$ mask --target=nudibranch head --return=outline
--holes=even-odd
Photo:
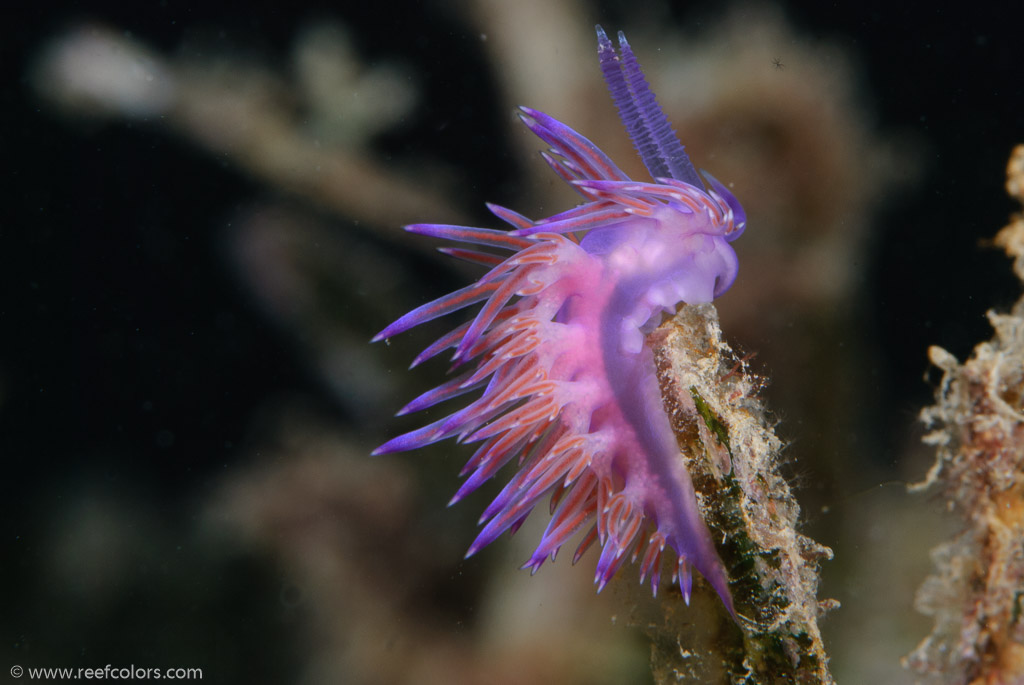
[[[493,214],[513,227],[509,230],[430,224],[411,225],[406,230],[486,248],[444,248],[445,253],[490,268],[476,283],[413,310],[384,329],[374,340],[383,339],[463,308],[483,303],[475,317],[431,344],[412,361],[414,366],[453,347],[453,378],[410,402],[399,414],[415,412],[473,393],[475,398],[443,418],[385,443],[374,454],[413,449],[448,438],[479,445],[462,472],[466,479],[450,502],[461,500],[512,462],[518,468],[481,517],[482,529],[466,555],[473,554],[505,532],[517,530],[540,500],[548,499],[553,517],[525,567],[535,571],[577,532],[586,529],[574,555],[574,562],[596,541],[602,548],[594,580],[602,589],[626,560],[640,560],[640,575],[657,594],[664,550],[675,552],[673,575],[688,602],[693,566],[713,586],[733,613],[727,577],[698,508],[695,493],[663,406],[647,334],[681,303],[706,303],[728,290],[737,275],[737,258],[730,244],[745,228],[746,214],[726,187],[705,173],[705,186],[650,91],[629,45],[620,32],[617,52],[602,29],[597,27],[601,68],[623,122],[652,177],[651,183],[631,180],[593,143],[547,114],[523,107],[519,117],[551,149],[541,154],[553,170],[583,197],[584,203],[554,216],[534,221],[501,206],[487,205]]]

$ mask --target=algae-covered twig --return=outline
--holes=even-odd
[[[685,306],[678,315],[653,335],[663,396],[698,496],[698,501],[728,571],[737,613],[735,621],[723,608],[708,602],[713,619],[705,615],[698,622],[679,609],[682,597],[667,598],[662,602],[663,623],[649,626],[653,641],[652,664],[657,682],[790,683],[833,683],[817,623],[818,616],[838,603],[817,600],[818,561],[831,558],[832,551],[797,532],[799,508],[787,482],[779,473],[780,440],[776,437],[757,395],[762,380],[751,374],[734,372],[742,364],[723,340],[713,305]]]

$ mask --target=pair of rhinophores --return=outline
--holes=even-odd
[[[534,221],[504,207],[487,205],[494,215],[511,226],[510,231],[424,223],[405,227],[412,232],[485,248],[447,247],[442,252],[489,268],[477,282],[413,310],[380,332],[373,340],[383,340],[435,318],[482,303],[475,317],[429,345],[412,363],[413,367],[453,347],[451,379],[410,402],[398,414],[415,412],[472,392],[476,398],[441,419],[384,443],[373,454],[410,450],[449,438],[478,447],[460,474],[467,477],[450,502],[458,502],[514,460],[517,470],[480,517],[482,529],[466,554],[471,556],[506,531],[516,531],[538,503],[549,500],[552,517],[526,567],[535,571],[579,530],[587,528],[573,555],[574,563],[596,540],[601,548],[595,578],[599,592],[627,559],[640,562],[640,579],[658,593],[662,555],[668,547],[676,557],[673,578],[689,602],[693,567],[703,574],[735,616],[725,571],[698,509],[694,489],[662,403],[652,352],[644,339],[679,303],[708,303],[731,287],[737,273],[737,258],[730,244],[745,228],[745,213],[730,191],[709,175],[699,176],[659,106],[623,33],[618,33],[618,50],[597,26],[600,66],[619,115],[654,182],[631,181],[594,143],[544,113],[522,106],[519,117],[550,149],[541,154],[552,170],[581,195],[584,203],[554,216]]]

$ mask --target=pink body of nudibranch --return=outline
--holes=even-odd
[[[727,577],[699,511],[694,490],[664,408],[646,335],[680,303],[705,303],[724,292],[736,277],[737,261],[729,242],[741,233],[746,218],[731,193],[709,176],[706,190],[657,105],[622,34],[619,55],[598,26],[601,66],[623,120],[655,182],[633,182],[587,139],[543,113],[522,107],[521,119],[552,149],[542,154],[554,171],[583,195],[584,203],[559,215],[535,222],[502,207],[490,206],[493,213],[513,227],[511,231],[427,224],[406,227],[412,232],[513,252],[509,257],[465,248],[446,248],[449,254],[492,267],[478,282],[414,310],[385,329],[374,339],[383,339],[464,307],[484,303],[475,317],[432,344],[413,361],[415,365],[452,347],[455,377],[411,402],[400,413],[417,411],[471,392],[479,396],[445,418],[389,441],[374,453],[408,450],[451,437],[479,445],[462,472],[468,477],[451,501],[459,501],[512,461],[518,469],[481,517],[482,529],[466,555],[473,554],[508,530],[515,531],[539,502],[549,500],[553,517],[526,566],[535,571],[579,530],[587,528],[573,558],[577,559],[596,541],[602,546],[595,579],[600,590],[626,560],[640,560],[640,575],[657,593],[662,554],[669,547],[676,556],[675,574],[688,600],[693,566],[706,578],[733,612]]]

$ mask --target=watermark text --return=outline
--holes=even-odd
[[[53,667],[24,667],[16,664],[10,668],[10,675],[17,680],[26,676],[28,680],[48,681],[73,680],[173,680],[196,681],[204,679],[202,668],[164,668],[142,667],[133,665],[125,666],[114,666],[109,664],[103,667],[90,668],[82,667],[67,668]]]

